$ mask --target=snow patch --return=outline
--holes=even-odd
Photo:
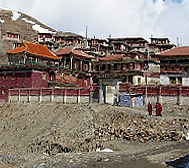
[[[0,18],[0,22],[2,23],[6,22]]]
[[[186,140],[189,140],[189,132],[188,132],[185,137],[186,137]]]
[[[185,139],[189,141],[189,132],[184,134],[183,135],[183,136]]]
[[[32,28],[40,33],[53,33],[53,32],[48,30],[48,29],[43,28],[39,25],[35,24],[37,25],[33,25]]]
[[[108,149],[99,150],[101,149],[99,148],[95,150],[97,151],[95,152],[103,152],[112,153],[113,151],[114,150]]]
[[[14,22],[15,21],[20,17],[21,13],[19,13],[16,11],[12,11],[13,15],[11,18]]]
[[[26,18],[23,18],[21,19],[27,23],[34,24],[37,24],[35,22],[31,21]]]

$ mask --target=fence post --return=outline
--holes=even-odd
[[[29,88],[28,91],[28,103],[31,101],[30,90]]]
[[[158,89],[158,93],[157,102],[160,102],[158,103],[162,104],[162,98],[161,93],[162,93],[161,89],[162,89],[160,85]]]
[[[21,101],[20,92],[20,88],[18,91],[18,101],[20,102]]]
[[[63,99],[65,105],[66,103],[66,98],[67,90],[65,88],[64,93],[64,98]]]
[[[182,90],[181,86],[179,86],[178,90],[177,93],[178,91],[177,98],[177,103],[178,105],[182,105],[182,92],[181,94]]]
[[[9,94],[8,92],[9,98],[8,97],[9,101],[10,103],[11,101],[11,97],[10,88],[9,90]]]
[[[77,92],[77,103],[80,103],[80,89],[78,89]]]
[[[54,89],[52,89],[51,96],[51,102],[55,101],[54,100]]]
[[[89,102],[90,104],[93,103],[93,97],[94,93],[91,89],[91,91],[89,91]]]
[[[42,89],[40,89],[40,96],[39,101],[41,104],[42,100]]]
[[[146,84],[145,90],[144,103],[146,106],[148,103],[148,97],[147,86]]]

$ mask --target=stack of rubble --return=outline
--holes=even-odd
[[[137,141],[141,143],[149,142],[172,141],[178,141],[182,139],[184,134],[186,134],[189,130],[189,119],[175,119],[171,120],[159,118],[155,118],[141,115],[142,114],[137,114],[133,115],[122,112],[114,112],[105,113],[105,114],[98,117],[94,116],[97,119],[93,122],[94,127],[88,126],[85,131],[82,131],[68,134],[67,137],[62,137],[59,134],[59,138],[49,136],[45,137],[41,140],[37,140],[29,146],[30,152],[34,151],[34,149],[42,150],[48,154],[53,154],[65,152],[76,152],[80,151],[83,152],[90,151],[94,151],[98,148],[103,148],[104,141],[117,140],[124,140]]]

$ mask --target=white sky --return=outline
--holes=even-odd
[[[0,7],[8,9],[17,10],[23,12],[32,16],[41,22],[57,30],[68,31],[74,32],[85,36],[86,26],[88,27],[88,36],[91,37],[104,38],[108,38],[111,33],[111,37],[144,37],[147,41],[152,34],[155,37],[168,37],[173,43],[177,44],[177,37],[180,37],[182,45],[189,45],[189,0],[52,0],[0,0]]]

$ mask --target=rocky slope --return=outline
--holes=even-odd
[[[0,9],[0,64],[7,63],[7,59],[6,52],[7,50],[11,50],[13,47],[13,42],[15,41],[5,39],[6,33],[9,32],[13,33],[20,34],[20,42],[23,40],[28,40],[26,41],[34,42],[38,41],[38,33],[55,33],[60,34],[64,36],[73,36],[77,35],[78,36],[77,34],[69,32],[60,32],[44,24],[32,17],[19,11],[11,10]]]
[[[98,148],[102,149],[110,147],[114,150],[121,150],[121,148],[125,148],[123,144],[116,146],[116,142],[130,142],[138,144],[147,144],[146,147],[151,144],[170,142],[176,142],[180,143],[184,139],[183,135],[187,133],[189,129],[189,122],[186,111],[182,111],[182,115],[172,118],[170,113],[164,108],[163,115],[166,117],[150,117],[147,115],[146,108],[142,107],[139,109],[133,109],[122,107],[115,107],[108,105],[102,105],[94,104],[90,105],[74,104],[64,105],[60,103],[55,104],[51,103],[37,104],[1,104],[0,119],[0,154],[5,154],[1,156],[0,162],[4,163],[8,163],[15,166],[29,162],[32,157],[36,158],[44,156],[54,157],[58,154],[86,152],[94,152]]]

